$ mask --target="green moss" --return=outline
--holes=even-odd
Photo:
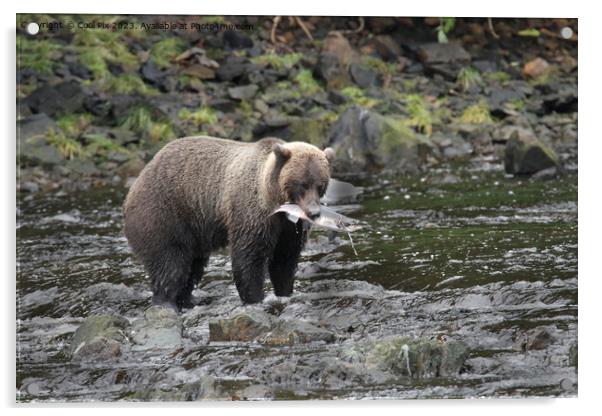
[[[486,102],[483,101],[478,104],[472,105],[466,108],[463,112],[459,119],[460,123],[473,124],[487,124],[494,123],[490,113],[489,108]]]
[[[179,55],[186,50],[186,44],[182,39],[175,37],[169,37],[158,42],[151,48],[150,57],[159,68],[167,68],[171,66],[174,59]]]
[[[218,119],[216,114],[214,110],[208,107],[202,107],[197,110],[193,111],[187,109],[183,109],[179,111],[178,116],[181,120],[192,124],[197,127],[205,125],[211,125],[217,123]]]
[[[378,100],[365,96],[364,92],[360,88],[353,86],[342,88],[340,92],[347,97],[354,103],[362,106],[367,108],[371,108],[378,104]]]
[[[383,123],[383,127],[381,130],[381,141],[380,148],[383,154],[390,154],[401,146],[406,146],[408,142],[412,141],[416,139],[416,135],[413,130],[407,126],[406,120],[402,120],[390,118],[387,118]]]
[[[47,75],[52,73],[56,66],[56,59],[53,58],[53,54],[58,51],[61,45],[48,40],[40,39],[28,39],[22,36],[17,36],[17,67],[20,69],[30,69],[42,75]]]
[[[520,99],[519,99],[512,101],[509,103],[510,107],[514,109],[519,111],[525,109],[526,105],[525,101]]]
[[[303,55],[299,53],[294,53],[284,54],[280,55],[271,53],[273,54],[266,54],[255,57],[251,59],[252,63],[260,65],[268,65],[275,69],[290,69],[300,61]]]
[[[314,78],[311,71],[307,69],[303,69],[297,74],[294,80],[298,87],[301,93],[307,95],[312,95],[324,91],[320,85]]]
[[[128,94],[136,93],[142,95],[158,95],[159,91],[152,87],[144,83],[144,82],[136,73],[125,73],[115,77],[109,77],[104,84],[104,89],[113,93]]]
[[[486,72],[483,74],[483,78],[487,81],[493,83],[497,83],[502,84],[510,80],[511,78],[510,74],[507,73],[502,71],[495,71],[493,72]]]
[[[393,76],[397,71],[397,65],[393,63],[388,63],[378,58],[370,56],[363,56],[361,60],[363,64],[375,70],[385,76]]]
[[[463,67],[459,72],[457,79],[457,83],[461,91],[468,91],[471,87],[482,84],[482,79],[478,71],[470,67]]]
[[[406,121],[406,125],[413,127],[418,131],[429,136],[432,134],[433,124],[433,116],[422,96],[414,94],[406,95],[407,110],[409,117]]]
[[[65,158],[70,160],[79,157],[86,155],[81,144],[76,140],[72,138],[68,137],[62,132],[57,132],[53,129],[50,129],[47,134],[47,140],[48,144],[56,148]]]
[[[91,155],[95,155],[99,156],[110,152],[114,152],[129,153],[124,147],[119,144],[103,135],[97,134],[86,135],[86,140],[88,141],[88,145],[86,147],[86,152]]]
[[[106,63],[113,62],[120,65],[127,71],[132,71],[137,69],[139,65],[139,61],[136,55],[129,51],[123,37],[123,32],[119,31],[113,31],[102,29],[88,29],[76,31],[73,40],[73,44],[75,48],[80,54],[80,61],[92,71],[96,78],[102,78],[107,76]]]
[[[164,122],[156,122],[158,123],[153,123],[148,133],[151,143],[157,143],[162,142],[175,137],[176,135],[170,123]]]
[[[246,101],[241,101],[238,107],[242,114],[246,117],[248,117],[252,116],[253,112],[253,108],[250,102]]]
[[[58,127],[62,130],[63,133],[69,137],[79,137],[85,130],[90,124],[93,118],[91,114],[86,113],[84,114],[72,114],[64,116],[58,119],[57,122]]]

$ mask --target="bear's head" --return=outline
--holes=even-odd
[[[330,164],[334,157],[334,151],[329,148],[322,150],[312,145],[301,142],[290,142],[292,143],[275,144],[272,149],[275,156],[278,175],[279,203],[293,203],[299,205],[309,218],[317,218],[320,214],[319,200],[324,195],[330,179]]]

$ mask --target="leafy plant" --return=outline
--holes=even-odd
[[[128,130],[135,132],[139,134],[144,134],[150,131],[153,124],[151,113],[149,109],[143,106],[140,106],[135,108],[126,115],[123,119],[121,123],[121,127]]]
[[[457,78],[457,82],[461,90],[461,91],[465,92],[469,90],[472,86],[477,85],[482,85],[482,79],[478,71],[470,67],[463,67],[459,72]]]
[[[85,154],[84,150],[81,144],[76,140],[66,136],[63,132],[57,132],[53,129],[49,129],[47,136],[47,140],[48,144],[56,148],[65,158],[70,160],[81,156]]]
[[[158,67],[163,69],[171,66],[174,59],[186,49],[186,44],[182,39],[175,37],[169,37],[158,42],[151,48],[150,57]]]
[[[407,107],[409,118],[406,122],[406,125],[416,128],[416,130],[429,136],[432,134],[433,118],[431,113],[427,106],[427,104],[421,96],[415,94],[411,94],[406,97]]]
[[[378,100],[365,96],[364,92],[358,87],[351,86],[343,88],[340,92],[347,97],[353,102],[362,106],[369,108],[373,107],[378,104]]]
[[[58,119],[57,122],[58,127],[69,137],[76,137],[80,136],[83,131],[89,126],[91,122],[93,117],[91,114],[86,113],[84,114],[72,114],[64,116]]]
[[[437,34],[437,38],[439,43],[448,43],[448,39],[447,35],[452,31],[455,25],[455,17],[441,17],[439,26],[436,28]]]
[[[298,86],[300,91],[304,94],[309,94],[307,95],[315,94],[323,90],[322,89],[318,82],[314,78],[311,71],[307,69],[303,69],[297,74],[295,78],[295,82]]]

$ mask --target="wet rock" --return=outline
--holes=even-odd
[[[335,340],[335,334],[327,330],[317,327],[310,323],[294,319],[280,319],[260,309],[250,308],[244,312],[236,315],[231,318],[221,319],[209,322],[210,342],[225,342],[229,341],[248,342],[257,342],[267,345],[291,345],[318,341],[331,342]]]
[[[30,181],[24,181],[17,184],[20,191],[32,193],[38,192],[40,189],[39,185],[37,183]]]
[[[533,136],[526,136],[520,137],[516,131],[506,145],[504,163],[506,172],[518,175],[530,175],[542,170],[553,167],[558,168],[560,167],[559,159],[555,151],[550,148]]]
[[[252,39],[243,33],[236,31],[225,31],[223,35],[223,39],[225,46],[226,46],[232,49],[243,49],[252,48],[254,44]]]
[[[76,112],[81,110],[85,99],[85,95],[79,83],[73,80],[60,83],[55,85],[45,84],[31,93],[24,101],[34,113],[44,113],[51,117],[55,116],[59,116]]]
[[[75,76],[85,80],[89,80],[93,79],[93,73],[84,65],[76,61],[68,62],[67,66],[70,73]]]
[[[530,61],[525,64],[522,70],[522,74],[526,77],[532,79],[537,78],[549,72],[550,68],[549,63],[545,60],[539,57],[538,57]]]
[[[544,113],[570,113],[577,112],[578,108],[578,101],[577,86],[574,84],[566,85],[568,84],[556,84],[551,87],[551,92],[542,97],[542,108]]]
[[[339,89],[352,83],[348,71],[350,64],[359,62],[359,54],[353,48],[347,39],[339,32],[331,32],[324,41],[324,44],[319,57],[315,70],[316,76],[326,81],[328,89]]]
[[[78,159],[68,160],[69,161],[64,162],[63,167],[67,169],[68,172],[75,174],[79,176],[94,176],[100,174],[100,171],[96,166],[91,160]]]
[[[269,331],[273,322],[272,316],[260,310],[250,310],[246,313],[240,314],[230,318],[209,322],[210,341],[233,341],[250,342]]]
[[[395,61],[397,57],[402,55],[402,51],[400,46],[391,36],[387,35],[379,35],[374,38],[372,42],[376,51],[380,56],[383,60],[390,61]]]
[[[51,165],[56,165],[62,163],[64,159],[60,152],[54,147],[48,144],[46,138],[47,133],[51,130],[58,130],[55,122],[45,114],[36,114],[25,119],[17,121],[17,131],[19,143],[18,155],[20,163],[27,163]]]
[[[18,307],[23,309],[30,310],[36,308],[45,306],[53,303],[59,296],[58,287],[54,287],[49,289],[43,290],[37,290],[33,292],[27,294],[19,298],[19,302]]]
[[[453,134],[446,134],[434,133],[430,140],[435,144],[438,145],[444,158],[447,159],[456,159],[466,157],[470,155],[474,152],[473,146],[461,137]]]
[[[416,378],[443,377],[456,375],[469,354],[470,350],[466,344],[458,341],[446,341],[438,339],[397,337],[392,337],[386,339],[355,346],[344,352],[343,359],[364,364],[369,368],[373,367],[400,376],[406,376]]]
[[[466,62],[470,61],[471,57],[461,45],[452,43],[428,43],[419,47],[417,52],[422,64],[427,65],[456,62]]]
[[[519,335],[516,340],[513,348],[520,351],[537,350],[544,350],[555,340],[548,327],[537,327]]]
[[[353,82],[361,88],[367,89],[373,86],[378,86],[382,84],[379,74],[374,70],[368,66],[356,63],[352,63],[349,68],[349,72],[352,78]]]
[[[234,56],[230,56],[225,63],[220,66],[216,73],[217,78],[221,81],[233,81],[238,79],[244,75],[246,71],[246,59],[241,57]]]
[[[180,71],[181,74],[186,75],[203,80],[214,79],[215,77],[215,71],[212,69],[202,65],[198,64],[194,64],[185,68]]]
[[[258,86],[253,84],[248,85],[229,88],[228,93],[231,98],[236,100],[245,101],[249,100],[254,97],[258,90]]]
[[[334,90],[330,90],[328,93],[328,100],[332,103],[336,105],[339,105],[344,104],[349,100],[348,97],[338,91]]]
[[[431,43],[420,46],[417,51],[419,58],[424,66],[425,72],[429,75],[440,75],[449,81],[455,81],[461,69],[470,61],[471,57],[460,45],[451,43],[441,44],[443,43]]]
[[[150,84],[159,88],[162,84],[167,72],[162,70],[156,65],[151,58],[142,65],[140,69],[140,73],[143,79]]]
[[[219,397],[216,391],[215,378],[209,375],[201,376],[198,380],[192,382],[188,382],[165,388],[153,386],[145,387],[133,393],[127,398],[135,401],[153,401],[170,402],[195,401],[205,399],[215,399]]]
[[[333,164],[334,173],[348,174],[359,171],[378,171],[384,169],[401,172],[416,172],[432,151],[434,145],[426,138],[418,135],[404,126],[396,119],[384,116],[358,106],[354,106],[341,115],[331,128],[326,144],[335,150],[335,160]]]
[[[133,350],[159,349],[167,349],[179,346],[182,342],[182,332],[183,326],[181,317],[173,309],[159,306],[152,306],[146,310],[144,318],[136,320],[132,325],[129,333],[133,343],[137,345],[133,347]]]
[[[99,315],[90,317],[86,319],[73,335],[69,349],[72,359],[86,361],[99,361],[113,359],[121,354],[122,345],[128,342],[125,331],[129,325],[127,319],[118,316],[110,315]]]

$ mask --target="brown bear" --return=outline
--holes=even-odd
[[[160,150],[142,171],[130,189],[124,204],[124,231],[133,252],[140,258],[150,276],[153,294],[153,303],[170,306],[178,309],[191,306],[191,292],[201,277],[212,251],[230,245],[233,275],[240,298],[245,303],[262,302],[264,278],[267,270],[276,296],[290,296],[293,290],[294,276],[300,253],[307,239],[307,228],[302,221],[294,223],[286,219],[284,214],[271,215],[278,206],[285,203],[297,203],[311,219],[320,215],[319,200],[324,193],[330,179],[330,163],[333,157],[332,149],[321,150],[310,144],[299,142],[288,143],[276,138],[265,138],[253,143],[245,143],[209,137],[188,137],[173,141]]]

